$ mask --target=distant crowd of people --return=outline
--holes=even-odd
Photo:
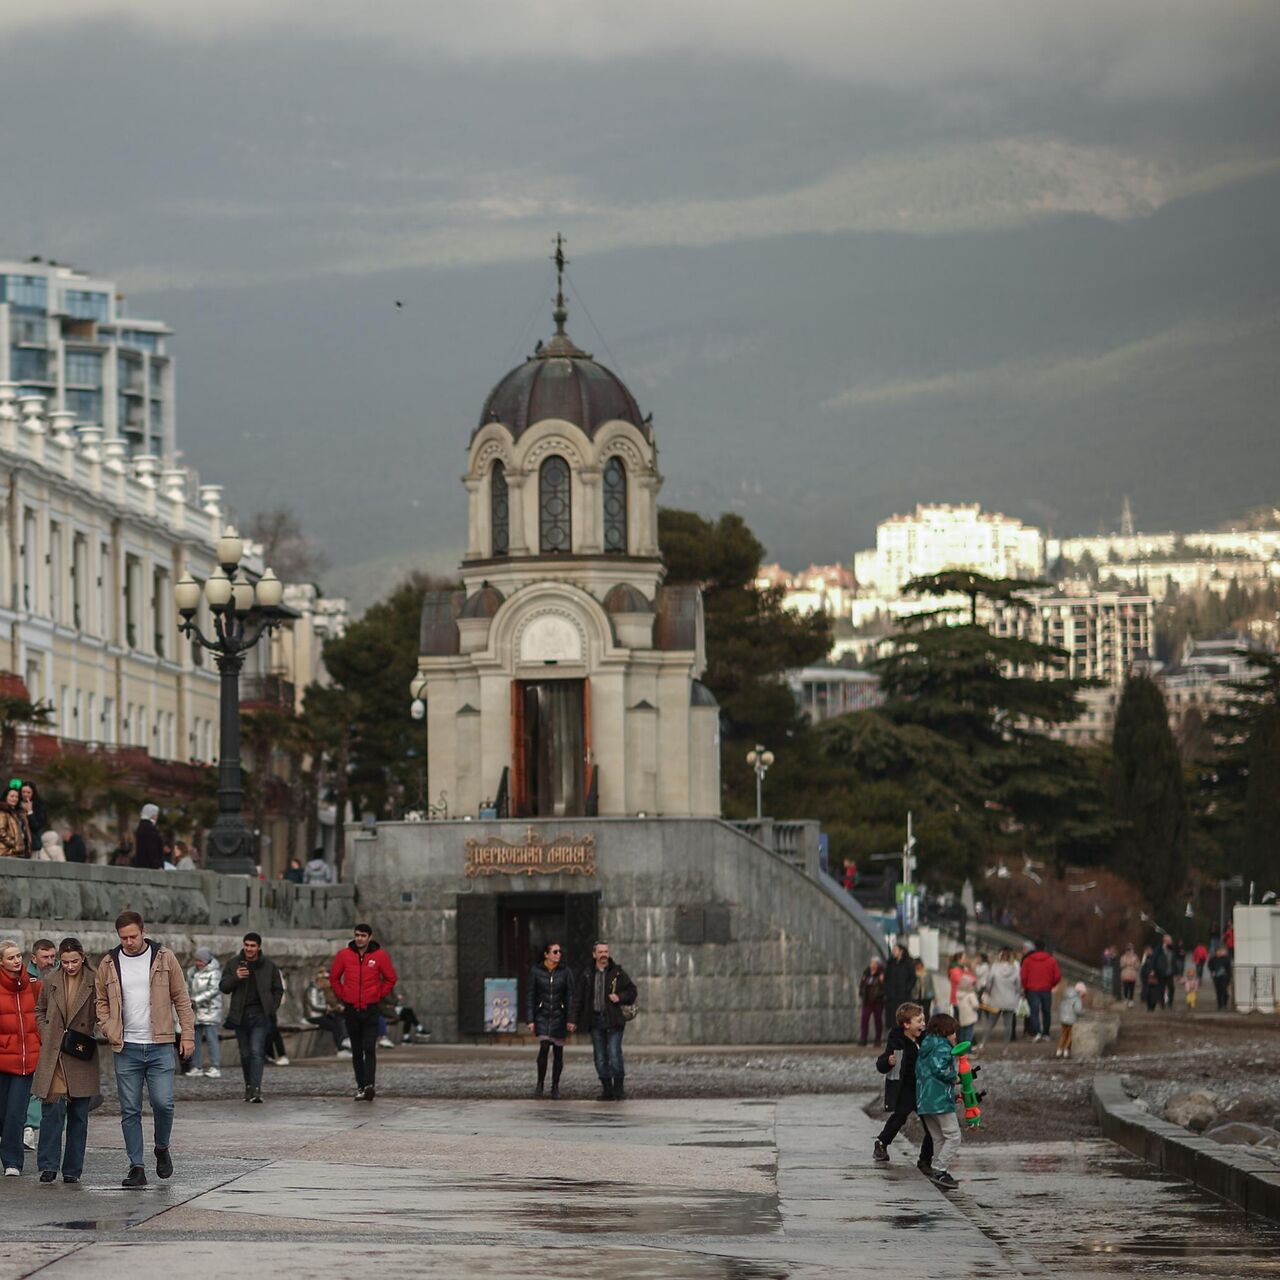
[[[48,812],[33,781],[12,777],[0,805],[0,856],[55,862],[84,863],[94,860],[83,836],[68,828],[60,833],[50,822]],[[142,805],[139,822],[131,837],[124,838],[110,856],[109,865],[168,871],[198,871],[203,863],[197,846],[159,827],[160,809],[154,802]],[[280,879],[301,884],[330,884],[337,880],[333,866],[326,860],[323,850],[317,850],[305,864],[300,858],[291,858]],[[265,878],[260,867],[259,878]]]
[[[1158,1008],[1173,1009],[1178,988],[1183,991],[1185,1008],[1190,1012],[1196,1011],[1200,988],[1207,974],[1214,991],[1217,1010],[1229,1008],[1234,952],[1234,929],[1229,925],[1221,938],[1198,943],[1189,952],[1183,941],[1165,933],[1157,944],[1144,947],[1140,954],[1130,942],[1117,957],[1114,948],[1108,948],[1103,957],[1104,974],[1115,972],[1119,986],[1118,994],[1131,1009],[1140,998],[1150,1013]]]
[[[999,951],[993,962],[986,952],[955,951],[949,958],[946,968],[950,1016],[957,1021],[959,1039],[979,1046],[987,1041],[997,1026],[1004,1025],[1009,1043],[1016,1041],[1019,1021],[1034,1043],[1050,1039],[1054,993],[1064,984],[1061,967],[1042,941],[1029,943],[1019,959],[1010,948]],[[866,1046],[873,1024],[876,1046],[880,1046],[886,1009],[896,1010],[904,1004],[919,1005],[928,1021],[934,1002],[934,980],[922,961],[911,957],[904,946],[895,942],[886,961],[873,956],[859,981],[860,1017],[860,1044]],[[1083,982],[1065,988],[1057,1004],[1060,1029],[1056,1056],[1070,1057],[1073,1028],[1082,1011],[1087,988]]]

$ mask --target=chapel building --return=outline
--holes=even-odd
[[[553,336],[493,386],[467,448],[468,542],[460,572],[464,591],[430,593],[424,601],[417,692],[426,701],[428,774],[431,794],[445,792],[450,813],[460,816],[495,810],[498,817],[719,816],[719,707],[699,678],[706,666],[702,595],[694,585],[665,585],[657,531],[657,501],[662,482],[652,424],[621,379],[574,343],[567,332],[560,249]]]

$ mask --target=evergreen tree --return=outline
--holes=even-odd
[[[314,697],[309,690],[305,706],[330,737],[334,731],[333,716],[325,714],[337,703],[350,718],[342,724],[349,754],[348,787],[356,812],[388,817],[402,811],[406,794],[414,794],[421,769],[422,729],[409,718],[409,688],[417,669],[423,597],[427,590],[450,586],[416,574],[396,588],[388,598],[373,606],[341,636],[325,644],[324,663],[339,693]]]
[[[1117,708],[1113,739],[1111,775],[1112,806],[1118,829],[1115,847],[1115,869],[1138,886],[1166,919],[1174,909],[1186,875],[1189,832],[1189,813],[1180,754],[1169,724],[1165,701],[1159,686],[1147,676],[1131,676],[1126,682]]]
[[[743,816],[754,813],[754,780],[742,757],[758,741],[776,749],[786,740],[794,762],[797,742],[808,730],[783,673],[824,659],[831,647],[830,619],[820,612],[802,616],[783,608],[781,588],[759,588],[754,584],[765,549],[739,516],[725,513],[713,521],[688,511],[659,509],[659,539],[669,583],[694,583],[702,589],[708,665],[702,679],[720,703],[722,728],[721,769],[725,813]],[[771,776],[770,797],[779,801],[786,794]]]
[[[1235,868],[1247,884],[1255,884],[1259,895],[1269,889],[1280,890],[1280,869],[1277,865],[1277,849],[1280,844],[1280,706],[1272,704],[1265,707],[1255,720],[1249,738],[1248,773],[1244,809],[1244,828],[1240,859]]]

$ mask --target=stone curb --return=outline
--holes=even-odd
[[[1240,1207],[1246,1214],[1280,1221],[1280,1169],[1275,1164],[1198,1135],[1152,1115],[1135,1105],[1124,1091],[1118,1075],[1102,1074],[1093,1077],[1093,1104],[1103,1136],[1154,1166]]]

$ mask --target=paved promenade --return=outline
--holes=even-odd
[[[530,1275],[619,1280],[881,1277],[1125,1276],[1154,1260],[1122,1243],[1145,1233],[1144,1196],[1164,1207],[1177,1187],[1123,1178],[1134,1165],[1105,1144],[1049,1144],[1060,1149],[973,1149],[964,1190],[949,1199],[918,1175],[900,1146],[887,1170],[867,1160],[874,1127],[852,1095],[780,1099],[635,1100],[615,1107],[587,1102],[432,1102],[278,1099],[258,1108],[227,1101],[181,1102],[174,1144],[176,1178],[133,1193],[118,1188],[125,1164],[115,1116],[95,1115],[84,1185],[38,1184],[32,1158],[22,1179],[0,1181],[0,1280],[115,1277],[274,1275],[302,1280]],[[1280,1248],[1280,1236],[1249,1228],[1189,1191],[1189,1207],[1216,1215],[1222,1248],[1197,1259],[1174,1250],[1190,1270],[1160,1268],[1162,1275],[1264,1274]],[[1090,1145],[1116,1164],[1091,1166]]]

